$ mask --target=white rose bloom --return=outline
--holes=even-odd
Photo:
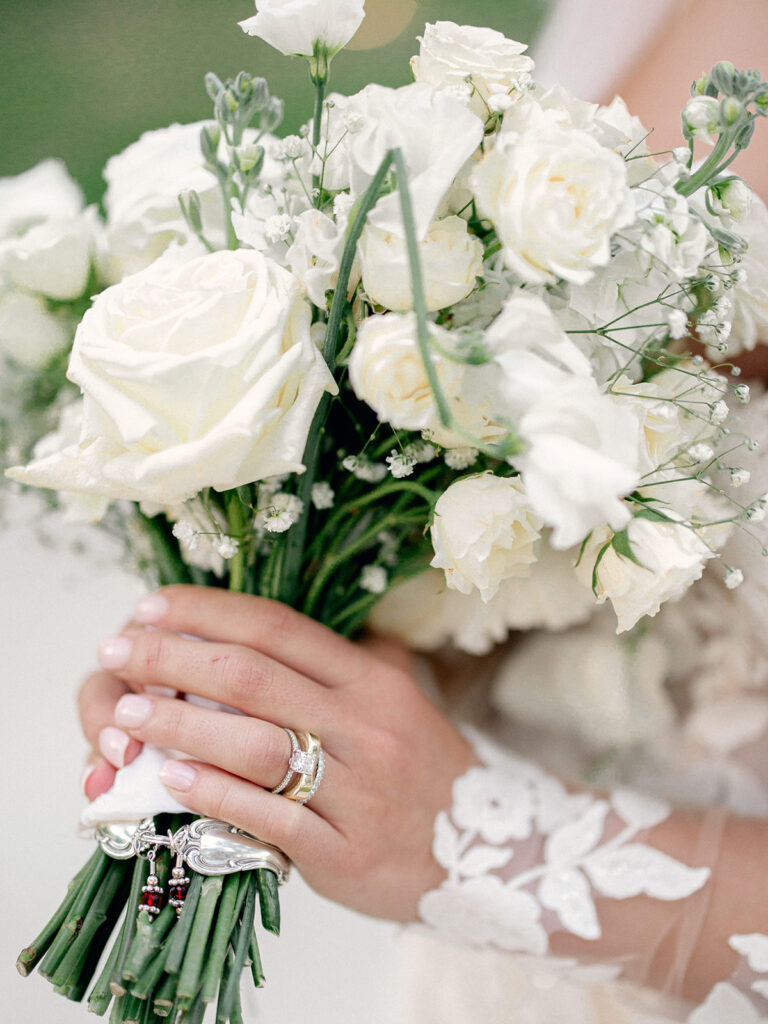
[[[59,160],[49,159],[43,161],[24,173],[10,177],[0,178],[0,239],[20,234],[33,225],[42,223],[50,219],[68,219],[77,217],[83,209],[84,199],[79,186],[69,177],[65,165]]]
[[[420,52],[410,60],[415,81],[425,81],[436,87],[462,85],[468,81],[472,88],[472,108],[483,120],[487,119],[491,111],[489,103],[492,97],[516,95],[530,88],[534,64],[532,59],[523,55],[527,47],[523,44],[507,38],[501,33],[492,29],[472,26],[460,26],[448,20],[425,25],[424,37],[420,37]]]
[[[357,31],[364,18],[364,0],[256,0],[256,15],[238,23],[247,34],[259,37],[285,55],[300,55],[312,57],[317,43],[327,48],[331,55],[347,44]]]
[[[121,153],[109,158],[103,173],[107,184],[104,202],[107,214],[107,249],[105,271],[112,282],[145,268],[163,253],[172,242],[190,245],[190,255],[198,255],[200,246],[181,214],[178,195],[185,190],[195,190],[199,194],[204,231],[212,244],[224,246],[224,227],[222,201],[217,180],[204,166],[200,143],[200,133],[203,126],[213,122],[197,122],[183,125],[178,124],[145,133]]]
[[[467,594],[477,589],[486,603],[497,593],[501,582],[511,577],[526,577],[536,559],[536,544],[541,535],[542,522],[531,509],[520,481],[486,473],[464,478],[452,483],[437,501],[431,533],[435,554],[430,565],[444,570],[448,587]]]
[[[92,209],[78,216],[67,219],[53,218],[33,226],[21,236],[0,243],[0,268],[7,281],[15,287],[42,294],[54,300],[71,301],[81,296],[85,290],[91,267],[91,256],[97,228],[96,211]]]
[[[470,110],[465,102],[423,81],[395,89],[373,84],[351,97],[332,96],[335,105],[326,114],[326,143],[320,145],[320,156],[325,156],[324,182],[327,189],[334,191],[350,188],[355,198],[368,188],[387,151],[398,148],[402,151],[407,171],[418,237],[423,239],[435,219],[442,202],[466,163],[478,148],[483,138],[483,121]],[[399,195],[393,193],[379,200],[369,217],[369,223],[384,231],[403,234]],[[349,131],[350,120],[355,122],[355,131]]]
[[[48,310],[45,303],[41,298],[18,291],[0,292],[0,354],[29,369],[40,369],[57,353],[69,346],[71,339],[71,329]]]
[[[629,511],[620,499],[634,488],[639,481],[638,452],[640,426],[635,415],[617,399],[601,394],[593,381],[577,378],[535,404],[520,420],[517,431],[528,446],[523,454],[510,459],[521,472],[530,503],[545,523],[553,528],[552,544],[558,548],[568,548],[578,543],[595,527],[607,521],[617,530],[629,522]]]
[[[716,555],[693,530],[679,523],[657,522],[642,518],[633,518],[627,528],[629,542],[639,565],[609,547],[601,558],[596,571],[596,595],[598,604],[610,599],[617,616],[617,633],[629,630],[644,616],[655,616],[664,602],[678,599],[703,573],[706,561]],[[612,535],[610,529],[595,530],[585,548],[577,572],[585,585],[591,588],[595,561],[600,551]]]
[[[223,490],[282,473],[302,471],[301,459],[312,417],[323,390],[335,390],[334,380],[310,336],[310,307],[299,297],[296,279],[258,252],[243,250],[216,252],[178,265],[164,259],[100,294],[78,328],[68,374],[86,394],[80,443],[10,472],[12,478],[34,485],[175,506],[208,486]]]
[[[506,264],[526,283],[550,283],[559,278],[583,284],[593,275],[594,268],[609,263],[611,235],[634,220],[635,212],[624,160],[595,141],[586,131],[544,125],[525,132],[499,135],[495,148],[489,151],[469,178],[481,214],[493,223],[500,237]]]
[[[734,302],[731,333],[728,348],[729,357],[745,350],[752,350],[759,342],[768,343],[768,210],[765,203],[755,195],[750,214],[738,225],[737,232],[747,240],[748,248],[739,266],[741,279],[731,292]]]
[[[387,313],[366,318],[360,326],[348,365],[350,382],[358,398],[368,404],[380,419],[398,429],[427,431],[431,441],[444,447],[464,447],[467,439],[442,425],[417,341],[417,324],[415,314]],[[468,368],[432,349],[432,358],[439,383],[454,417],[463,428],[477,435],[490,439],[504,432],[489,422],[484,407],[467,401],[463,394]],[[430,332],[437,342],[450,350],[454,346],[450,333],[437,325],[430,325]]]
[[[470,234],[466,222],[457,216],[449,216],[434,223],[419,245],[426,303],[428,311],[437,311],[464,299],[472,292],[483,269],[483,247],[480,239]],[[358,247],[362,268],[363,285],[368,296],[377,304],[393,311],[405,312],[414,309],[410,267],[405,237],[401,234],[393,234],[369,225],[363,231]]]

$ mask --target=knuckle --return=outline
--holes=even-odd
[[[274,673],[268,660],[261,661],[242,652],[223,654],[213,659],[212,664],[217,690],[219,690],[227,703],[237,706],[254,693],[257,685],[261,693],[267,692],[272,688],[274,681]]]
[[[261,599],[257,621],[260,634],[273,636],[279,639],[290,633],[294,620],[295,614],[290,607],[282,603],[267,599]]]
[[[290,755],[290,742],[287,735],[283,730],[269,729],[264,736],[260,738],[258,744],[252,742],[252,750],[257,752],[262,775],[269,779],[274,775],[276,785],[280,780],[287,769],[288,762]]]
[[[149,631],[141,635],[139,654],[139,668],[144,678],[155,679],[162,673],[166,657],[166,642],[161,633],[154,631]]]
[[[154,712],[149,721],[156,739],[162,738],[178,742],[184,731],[186,713],[187,709],[183,701],[175,700],[170,700],[166,702],[156,702]]]

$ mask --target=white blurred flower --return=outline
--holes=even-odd
[[[731,590],[737,589],[744,581],[744,573],[739,569],[731,567],[727,569],[724,579],[725,584],[728,589]]]
[[[710,233],[684,197],[680,196],[672,186],[657,178],[644,183],[642,189],[633,190],[638,214],[644,226],[640,239],[641,251],[659,264],[663,273],[681,281],[697,275],[707,253],[712,246]]]
[[[173,524],[172,532],[173,536],[183,545],[192,551],[199,544],[199,532],[189,520],[180,520]]]
[[[486,473],[457,480],[449,486],[436,503],[431,533],[435,554],[430,565],[444,570],[448,587],[468,594],[477,589],[485,603],[493,598],[503,580],[513,577],[526,577],[536,559],[536,545],[541,535],[541,521],[532,510],[519,480]]]
[[[257,14],[237,24],[249,35],[259,37],[285,55],[300,55],[311,57],[318,43],[332,55],[346,45],[354,35],[365,17],[364,0],[256,0]]]
[[[299,472],[309,426],[322,393],[336,386],[309,333],[310,313],[291,275],[255,251],[216,252],[179,265],[159,262],[100,294],[78,328],[69,368],[70,377],[86,394],[80,443],[13,471],[13,477],[31,485],[175,506],[206,487],[225,490],[284,472]]]
[[[109,158],[103,173],[107,184],[104,202],[107,214],[106,271],[110,281],[117,281],[148,266],[174,242],[189,246],[190,255],[198,255],[202,248],[194,237],[181,212],[178,197],[182,191],[193,190],[199,194],[204,231],[213,245],[222,247],[225,239],[222,201],[217,180],[205,167],[200,146],[201,128],[212,123],[203,121],[189,124],[177,124],[145,133],[121,153]]]
[[[275,214],[266,219],[264,229],[264,234],[267,241],[273,244],[278,242],[287,240],[290,236],[294,225],[294,220],[289,214]]]
[[[370,565],[364,567],[361,572],[360,583],[361,589],[373,594],[382,594],[387,590],[388,580],[386,571],[382,566]]]
[[[477,460],[479,453],[477,449],[470,447],[456,447],[458,448],[449,449],[444,452],[444,460],[447,466],[452,469],[458,471],[468,468],[474,464]]]
[[[313,484],[311,494],[311,501],[315,508],[319,510],[326,510],[333,507],[335,498],[335,493],[328,482],[323,481]]]
[[[709,190],[709,198],[712,209],[720,216],[740,223],[750,213],[755,196],[750,186],[741,178],[733,176]]]
[[[599,553],[613,536],[608,528],[595,530],[586,545],[577,572],[585,585],[591,587],[594,572],[598,604],[610,600],[616,613],[618,622],[617,632],[629,631],[643,616],[655,616],[664,602],[677,599],[702,575],[705,564],[715,554],[690,527],[678,522],[658,522],[643,518],[632,518],[626,532],[635,561],[617,552],[613,546],[608,546],[595,567]]]
[[[269,533],[283,533],[296,523],[303,513],[303,502],[295,495],[285,492],[279,492],[267,497],[265,504],[260,501],[261,524]]]
[[[710,407],[710,419],[711,423],[717,426],[722,424],[728,417],[730,413],[729,407],[725,401],[721,399],[713,403]]]
[[[91,268],[91,259],[98,226],[94,208],[72,218],[53,218],[33,226],[22,235],[0,242],[0,271],[10,285],[60,301],[71,301],[81,296],[85,290]]]
[[[71,332],[66,323],[50,312],[41,298],[19,291],[0,292],[0,354],[29,369],[40,369],[55,355],[71,344]]]
[[[483,248],[480,239],[470,233],[466,221],[459,217],[451,216],[433,223],[425,237],[419,244],[419,250],[427,309],[434,311],[450,306],[468,296],[475,288],[477,278],[482,274]],[[358,247],[362,270],[363,287],[373,302],[390,310],[402,312],[414,309],[411,274],[406,242],[402,234],[393,234],[369,225],[363,231]]]
[[[730,482],[734,488],[739,488],[749,482],[751,478],[751,471],[741,468],[733,468],[730,473]]]
[[[668,312],[667,317],[667,322],[669,326],[670,335],[673,340],[679,340],[687,336],[688,330],[688,316],[682,309],[673,309]]]
[[[406,453],[394,450],[386,458],[386,462],[390,472],[395,479],[401,479],[412,475],[416,464],[416,458]]]
[[[700,443],[692,446],[688,449],[688,454],[694,463],[709,463],[714,457],[714,451],[712,447],[706,444]]]
[[[554,282],[558,278],[582,284],[592,278],[595,268],[609,263],[611,238],[616,231],[635,220],[634,204],[627,182],[626,163],[584,131],[545,125],[520,134],[512,133],[501,135],[470,176],[470,185],[476,197],[479,213],[493,223],[500,237],[507,266],[525,282],[535,284]]]
[[[84,198],[79,187],[69,175],[64,164],[60,160],[47,159],[22,174],[0,178],[0,239],[21,235],[31,227],[49,220],[68,220],[78,217],[84,207]]]
[[[338,223],[317,209],[303,211],[296,219],[294,240],[285,257],[287,264],[301,283],[311,301],[320,308],[325,308],[327,303],[326,293],[336,286],[346,238],[347,221],[343,219]],[[356,287],[360,276],[359,262],[355,260],[349,282],[350,292]]]
[[[420,37],[420,53],[410,59],[415,81],[425,81],[437,87],[464,86],[469,83],[472,108],[483,120],[487,119],[490,109],[501,109],[511,104],[519,94],[528,90],[532,84],[533,60],[523,55],[527,47],[492,29],[456,24],[447,20],[425,25],[424,37]]]
[[[376,463],[364,456],[353,455],[344,457],[342,464],[343,468],[352,473],[355,477],[364,481],[372,483],[380,482],[387,476],[387,466],[381,463]]]
[[[225,560],[229,560],[235,557],[239,551],[240,545],[238,540],[230,536],[226,535],[219,538],[214,544],[217,553]]]
[[[714,97],[701,95],[694,95],[687,103],[682,114],[684,122],[694,136],[701,139],[711,145],[715,141],[710,137],[719,131],[720,125],[720,101]]]

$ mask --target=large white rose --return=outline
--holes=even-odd
[[[312,56],[317,42],[333,54],[346,45],[354,35],[365,17],[364,0],[256,0],[257,15],[238,23],[248,35],[259,37],[286,55]]]
[[[450,485],[436,503],[431,535],[435,554],[430,565],[444,570],[448,587],[467,594],[477,589],[486,603],[496,595],[502,581],[514,577],[527,577],[536,558],[536,545],[541,535],[542,522],[532,510],[519,480],[486,473],[463,478]]]
[[[588,132],[544,124],[523,132],[502,134],[469,178],[480,213],[494,224],[502,244],[506,263],[523,281],[536,284],[549,283],[560,277],[581,284],[591,278],[595,267],[608,264],[612,234],[635,219],[624,159],[599,144]]]
[[[449,216],[434,223],[419,246],[426,304],[429,311],[443,309],[467,297],[474,288],[483,266],[483,247],[480,239],[470,234],[466,222],[458,216]],[[368,225],[361,236],[358,248],[362,266],[363,285],[369,297],[377,304],[393,311],[405,312],[414,308],[410,266],[405,239],[402,234],[396,234]]]
[[[201,129],[208,121],[186,124],[173,124],[165,128],[146,132],[125,150],[109,159],[103,172],[107,185],[104,201],[107,215],[107,253],[105,259],[105,270],[109,279],[115,281],[146,267],[163,253],[172,242],[191,245],[190,253],[196,256],[202,248],[190,230],[181,212],[178,197],[184,190],[194,190],[199,194],[204,230],[211,243],[220,247],[224,244],[223,203],[216,178],[204,166],[200,143]]]
[[[59,160],[47,159],[25,172],[16,176],[0,178],[0,238],[5,238],[22,233],[31,226],[55,218],[67,219],[76,217],[83,209],[84,199],[80,188],[69,176],[63,163]]]
[[[644,518],[633,518],[627,528],[627,535],[636,562],[620,554],[612,547],[608,547],[594,570],[598,554],[613,535],[606,527],[594,531],[585,548],[577,572],[585,585],[591,587],[595,576],[597,602],[602,603],[610,599],[617,616],[619,633],[629,630],[644,616],[655,616],[664,602],[677,599],[702,575],[707,560],[716,554],[701,540],[697,533],[684,524],[652,521]]]
[[[178,265],[166,258],[100,294],[78,328],[68,374],[86,393],[80,442],[11,472],[11,477],[35,486],[176,505],[208,486],[223,490],[270,476],[302,470],[301,460],[311,420],[322,392],[335,387],[327,367],[310,338],[310,311],[293,276],[256,251],[216,252]]]
[[[632,411],[620,404],[620,400],[601,394],[593,381],[576,377],[571,383],[562,385],[533,406],[520,420],[517,430],[527,445],[525,452],[511,460],[521,471],[530,503],[546,524],[553,528],[552,544],[558,548],[568,548],[578,543],[595,527],[606,521],[619,530],[629,521],[630,515],[621,498],[632,490],[639,481],[638,458],[640,425]]]
[[[425,81],[435,86],[454,86],[469,83],[472,87],[472,109],[485,120],[496,109],[500,100],[524,91],[530,87],[534,64],[531,58],[523,55],[527,47],[492,29],[472,26],[460,26],[447,20],[425,25],[424,37],[420,37],[420,52],[410,60],[415,81]]]
[[[360,327],[348,363],[350,382],[357,396],[374,410],[380,419],[398,429],[427,431],[434,442],[445,447],[462,447],[469,443],[465,437],[443,426],[417,342],[417,323],[415,314],[387,313],[366,318]],[[469,402],[463,395],[468,374],[473,370],[433,349],[432,359],[439,383],[454,418],[461,427],[484,439],[497,438],[505,432],[491,422],[484,406]],[[452,334],[437,325],[430,325],[430,333],[441,346],[450,350],[453,346]]]

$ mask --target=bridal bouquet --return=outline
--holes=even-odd
[[[537,85],[526,47],[491,30],[442,22],[426,26],[410,84],[398,90],[371,84],[352,97],[327,92],[331,63],[363,20],[363,0],[261,0],[242,28],[288,54],[306,57],[315,91],[314,115],[298,135],[277,136],[283,108],[262,78],[206,76],[213,119],[149,132],[107,164],[103,221],[55,161],[0,183],[0,345],[5,367],[0,432],[9,477],[50,491],[68,518],[98,522],[123,537],[136,564],[154,583],[195,582],[280,599],[348,636],[367,624],[425,649],[447,643],[480,654],[513,629],[563,629],[610,600],[622,632],[694,584],[737,526],[747,531],[766,514],[768,496],[739,498],[749,476],[738,456],[752,442],[739,431],[736,409],[750,397],[727,356],[755,346],[768,327],[768,215],[746,184],[727,169],[768,109],[768,83],[723,61],[694,84],[683,114],[683,145],[671,152],[653,152],[652,136],[618,99],[601,107]],[[276,882],[287,870],[279,851],[222,868],[185,855],[189,837],[226,824],[194,821],[157,783],[158,754],[148,748],[83,815],[102,843],[49,924],[19,958],[22,974],[39,966],[61,994],[88,1004],[115,1022],[198,1021],[214,999],[219,1022],[240,1020],[238,985],[243,966],[264,981],[253,926],[257,901],[266,928],[280,927]],[[725,565],[726,583],[737,587],[743,570]],[[174,904],[157,905],[168,881]],[[98,961],[118,930],[100,973]]]

